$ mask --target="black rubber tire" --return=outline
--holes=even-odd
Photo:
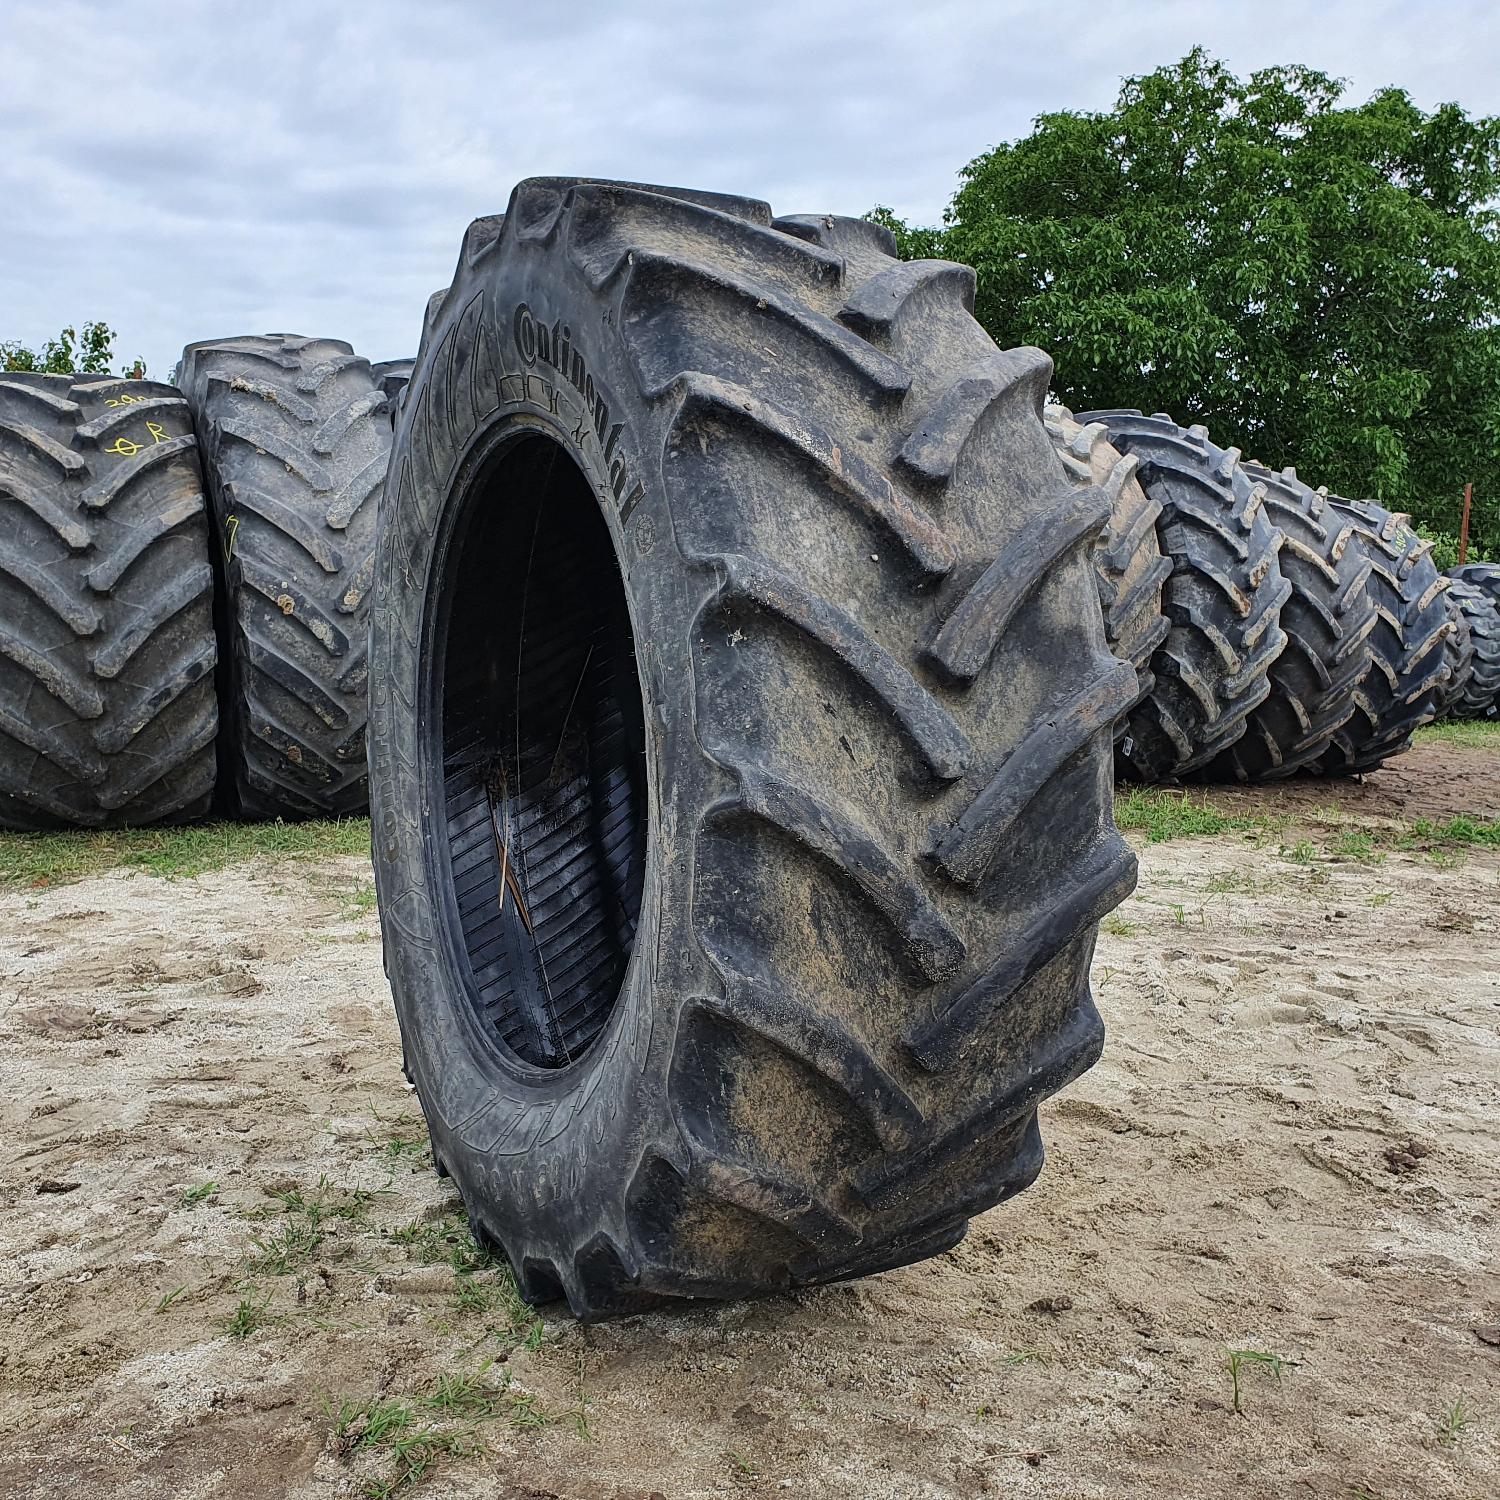
[[[179,368],[202,443],[221,573],[222,690],[225,726],[223,788],[231,801],[226,810],[246,820],[360,815],[367,805],[365,750],[368,597],[379,502],[392,433],[386,399],[367,362],[342,341],[276,334],[200,342],[187,346]]]
[[[1099,486],[1111,503],[1111,519],[1095,550],[1094,559],[1107,640],[1114,655],[1136,667],[1138,683],[1135,706],[1151,692],[1155,679],[1150,663],[1171,629],[1162,606],[1163,586],[1172,573],[1172,562],[1161,553],[1157,530],[1162,507],[1143,489],[1136,476],[1139,460],[1114,448],[1102,423],[1080,424],[1066,408],[1053,405],[1043,411],[1048,431],[1069,475],[1079,484]],[[1116,721],[1116,738],[1124,737],[1129,724],[1128,711]]]
[[[1473,720],[1491,719],[1497,716],[1497,699],[1500,695],[1500,610],[1489,595],[1466,576],[1466,570],[1453,570],[1448,574],[1449,584],[1447,596],[1463,621],[1462,629],[1470,644],[1471,657],[1468,671],[1463,677],[1459,689],[1449,694],[1446,709],[1448,716],[1458,719]]]
[[[386,397],[392,408],[398,407],[400,396],[409,382],[415,361],[409,358],[375,363],[371,367],[373,378]]]
[[[1335,734],[1317,768],[1328,775],[1355,775],[1369,772],[1408,748],[1413,731],[1436,718],[1450,670],[1446,657],[1447,641],[1454,631],[1443,596],[1447,584],[1430,557],[1432,544],[1420,538],[1401,517],[1368,500],[1350,501],[1332,495],[1332,504],[1352,520],[1351,547],[1360,550],[1372,565],[1367,587],[1377,612],[1377,623],[1370,635],[1371,665],[1355,692],[1355,712]]]
[[[1458,579],[1478,588],[1487,595],[1496,606],[1500,609],[1500,562],[1470,563],[1447,570],[1447,576]]]
[[[1368,585],[1371,565],[1362,548],[1352,545],[1352,526],[1323,492],[1303,484],[1292,467],[1277,473],[1251,462],[1242,466],[1254,484],[1263,487],[1266,514],[1284,535],[1278,562],[1291,591],[1281,608],[1280,622],[1288,644],[1269,669],[1270,693],[1249,717],[1245,735],[1196,774],[1199,780],[1261,782],[1276,780],[1303,769],[1316,770],[1334,735],[1356,712],[1355,694],[1371,665],[1370,638],[1378,619]]]
[[[1087,982],[1098,919],[1133,888],[1136,862],[1112,824],[1111,726],[1136,677],[1108,653],[1089,553],[1109,514],[1101,494],[1069,487],[1040,418],[1051,362],[1037,350],[998,350],[972,319],[973,272],[944,262],[897,262],[887,233],[860,220],[779,218],[755,200],[578,180],[535,179],[516,188],[507,215],[470,226],[451,290],[430,321],[396,434],[375,579],[370,742],[374,856],[387,964],[406,1054],[440,1166],[462,1189],[476,1235],[510,1257],[523,1296],[594,1317],[668,1298],[737,1296],[865,1274],[951,1248],[972,1215],[1030,1184],[1043,1162],[1035,1107],[1098,1058],[1103,1035]]]
[[[0,374],[0,827],[30,830],[73,826],[106,827],[192,820],[207,814],[214,791],[216,724],[211,574],[202,480],[188,407],[179,389],[159,383],[92,376],[27,374]]]
[[[1435,722],[1450,718],[1454,709],[1462,700],[1473,670],[1475,651],[1466,616],[1450,586],[1443,597],[1452,629],[1444,645],[1444,663],[1447,675],[1435,696]]]
[[[1152,782],[1179,779],[1208,764],[1246,733],[1249,717],[1270,694],[1269,670],[1287,644],[1278,616],[1292,589],[1278,566],[1282,535],[1264,509],[1265,491],[1246,475],[1236,449],[1217,448],[1200,425],[1184,429],[1164,414],[1148,416],[1132,410],[1083,413],[1076,420],[1104,423],[1114,447],[1139,459],[1139,483],[1162,508],[1157,534],[1173,569],[1163,591],[1163,606],[1172,628],[1153,658],[1154,687],[1132,712],[1118,751],[1118,769],[1123,778]]]

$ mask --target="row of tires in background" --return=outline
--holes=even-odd
[[[0,375],[0,826],[23,830],[187,822],[214,815],[256,818],[355,815],[367,806],[364,744],[368,592],[379,501],[390,444],[390,409],[411,362],[374,367],[341,342],[279,335],[197,343],[185,350],[177,385],[85,375]]]
[[[365,747],[367,596],[395,402],[411,375],[412,360],[373,365],[340,341],[275,335],[193,343],[184,353],[177,386],[96,376],[4,375],[0,388],[0,826],[23,829],[189,821],[214,814],[251,819],[353,816],[367,807]],[[1074,482],[1099,485],[1113,512],[1094,554],[1110,647],[1138,670],[1138,701],[1117,725],[1116,773],[1139,781],[1268,781],[1299,771],[1337,776],[1368,772],[1407,747],[1414,729],[1439,717],[1493,717],[1500,694],[1500,564],[1476,564],[1441,575],[1406,520],[1368,501],[1345,501],[1213,445],[1204,429],[1126,410],[1075,415],[1055,405],[1044,412],[1048,433]]]
[[[1368,501],[1348,501],[1302,483],[1293,469],[1276,472],[1213,444],[1202,427],[1182,428],[1167,416],[1120,410],[1081,414],[1049,406],[1044,420],[1065,466],[1077,480],[1104,484],[1113,503],[1112,520],[1096,551],[1096,570],[1111,648],[1138,668],[1138,699],[1117,724],[1117,774],[1140,781],[1264,782],[1299,772],[1340,776],[1370,772],[1409,746],[1414,729],[1439,718],[1493,718],[1500,693],[1500,564],[1475,564],[1442,574],[1408,520]]]

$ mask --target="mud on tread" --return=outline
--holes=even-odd
[[[187,405],[180,390],[159,382],[24,372],[0,374],[0,828],[103,827],[188,821],[207,814],[214,786],[217,725],[209,553],[202,478]]]
[[[1028,1184],[1042,1165],[1035,1106],[1096,1059],[1103,1037],[1086,978],[1098,919],[1133,886],[1135,861],[1112,827],[1111,724],[1136,681],[1108,652],[1089,553],[1109,507],[1071,487],[1040,419],[1050,364],[1036,351],[998,352],[972,318],[972,275],[943,262],[900,264],[869,224],[812,215],[777,220],[757,201],[620,184],[540,178],[518,186],[503,220],[477,221],[429,321],[398,425],[376,578],[370,754],[375,857],[388,967],[409,1064],[439,1158],[463,1191],[477,1234],[506,1254],[528,1299],[560,1297],[586,1318],[675,1298],[739,1296],[862,1274],[950,1247],[969,1217]],[[467,778],[473,738],[441,749],[451,710],[431,632],[456,628],[446,516],[471,527],[463,497],[528,450],[500,443],[524,424],[568,455],[601,505],[629,604],[644,715],[651,829],[636,930],[619,999],[572,1065],[519,1071],[484,1023],[462,948],[525,934],[520,904],[498,894],[512,874],[534,909],[554,900],[545,870],[586,868],[585,838],[527,853],[526,763],[498,733],[482,789]],[[583,683],[605,632],[573,649],[534,592],[524,634]],[[421,816],[434,777],[472,797],[443,830]],[[490,903],[460,935],[448,863]],[[490,817],[512,837],[464,841]],[[1066,545],[1032,545],[1072,515]],[[600,720],[592,686],[569,712]],[[503,492],[529,522],[524,489]]]
[[[179,375],[192,403],[212,502],[224,662],[219,675],[226,722],[221,787],[233,813],[252,819],[358,815],[367,804],[365,755],[367,610],[376,521],[391,436],[386,395],[366,361],[342,341],[268,334],[200,342],[185,349]]]
[[[1173,567],[1163,591],[1163,606],[1172,629],[1153,657],[1154,691],[1132,711],[1117,755],[1122,776],[1153,782],[1176,779],[1205,766],[1245,735],[1251,714],[1270,694],[1269,670],[1287,644],[1279,622],[1280,609],[1292,590],[1278,566],[1282,535],[1265,511],[1265,492],[1243,469],[1238,450],[1217,448],[1201,426],[1182,428],[1169,417],[1124,410],[1079,414],[1077,421],[1103,423],[1115,448],[1138,459],[1140,486],[1162,507],[1157,536]]]

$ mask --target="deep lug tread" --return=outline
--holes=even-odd
[[[184,351],[182,377],[203,442],[214,526],[223,564],[224,609],[230,658],[224,684],[229,724],[227,796],[240,816],[260,818],[352,815],[362,810],[366,797],[362,763],[366,699],[364,642],[379,502],[390,443],[387,390],[368,361],[339,340],[270,335],[197,343]]]
[[[34,830],[71,826],[99,828],[188,820],[204,815],[215,774],[216,707],[211,673],[216,654],[210,609],[207,529],[197,451],[181,392],[163,384],[77,376],[0,378],[0,641],[0,827]]]

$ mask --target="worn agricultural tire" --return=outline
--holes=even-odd
[[[1172,563],[1161,551],[1156,530],[1162,507],[1146,493],[1136,477],[1139,460],[1114,448],[1102,423],[1080,424],[1065,407],[1049,406],[1043,411],[1048,431],[1069,475],[1079,484],[1099,486],[1111,504],[1110,522],[1095,549],[1094,560],[1107,638],[1113,654],[1137,668],[1137,703],[1147,696],[1155,683],[1150,663],[1171,629],[1162,607],[1162,588],[1172,572]],[[1116,738],[1124,736],[1129,720],[1123,713],[1116,723]]]
[[[192,402],[211,496],[221,577],[222,691],[226,715],[224,784],[234,813],[248,819],[331,817],[360,814],[367,803],[365,752],[368,594],[379,502],[391,437],[386,398],[367,363],[341,341],[269,334],[195,343],[184,351],[179,377]]]
[[[0,375],[0,828],[102,827],[188,821],[207,814],[214,786],[216,729],[212,585],[202,480],[188,407],[179,389],[155,382],[31,373]]]
[[[1440,721],[1450,717],[1463,699],[1474,667],[1475,649],[1466,616],[1450,586],[1443,597],[1452,628],[1444,645],[1444,661],[1446,676],[1434,698],[1434,720]]]
[[[1480,589],[1500,610],[1500,563],[1482,562],[1462,565],[1447,570],[1447,576],[1461,580]]]
[[[1200,425],[1184,429],[1164,415],[1146,416],[1137,411],[1104,411],[1079,415],[1077,421],[1104,424],[1114,447],[1138,459],[1140,485],[1162,509],[1157,536],[1173,567],[1163,591],[1163,606],[1172,628],[1153,658],[1154,687],[1131,713],[1117,753],[1121,775],[1135,780],[1164,781],[1180,778],[1210,763],[1246,733],[1249,718],[1270,693],[1269,669],[1286,645],[1278,614],[1292,587],[1281,575],[1278,558],[1283,536],[1264,509],[1265,491],[1245,474],[1237,450],[1217,448]]]
[[[1500,710],[1497,700],[1500,695],[1500,610],[1490,596],[1466,576],[1466,570],[1452,570],[1449,574],[1448,598],[1462,620],[1462,633],[1468,638],[1471,654],[1469,667],[1456,691],[1447,694],[1446,711],[1449,717],[1461,719],[1493,719]]]
[[[1270,693],[1248,718],[1246,734],[1197,773],[1203,780],[1251,782],[1273,781],[1303,769],[1315,769],[1336,733],[1355,714],[1355,694],[1371,663],[1370,637],[1378,618],[1368,587],[1371,564],[1363,549],[1353,544],[1353,525],[1325,494],[1302,483],[1291,467],[1278,473],[1248,462],[1244,471],[1264,492],[1265,511],[1284,537],[1277,561],[1291,591],[1281,607],[1280,623],[1288,643],[1269,669]]]
[[[588,181],[538,178],[516,188],[507,215],[470,226],[451,289],[430,319],[395,436],[374,589],[370,747],[373,839],[387,971],[436,1162],[458,1182],[477,1236],[509,1257],[523,1295],[593,1317],[673,1298],[735,1296],[859,1275],[933,1255],[960,1240],[969,1217],[1030,1184],[1043,1163],[1035,1106],[1097,1059],[1103,1034],[1087,985],[1097,921],[1133,887],[1136,862],[1111,821],[1110,725],[1134,694],[1135,673],[1108,653],[1088,550],[1109,516],[1101,493],[1069,487],[1040,418],[1051,363],[1038,350],[998,350],[972,319],[973,272],[944,262],[899,263],[886,232],[859,220],[780,218],[752,199]]]
[[[1431,547],[1398,516],[1370,501],[1329,498],[1352,522],[1350,546],[1361,551],[1372,565],[1366,585],[1377,613],[1377,623],[1370,635],[1371,665],[1355,691],[1355,712],[1333,737],[1317,768],[1328,775],[1355,775],[1371,771],[1407,748],[1413,731],[1436,717],[1449,671],[1445,648],[1453,631],[1443,594],[1447,584],[1430,557]]]

